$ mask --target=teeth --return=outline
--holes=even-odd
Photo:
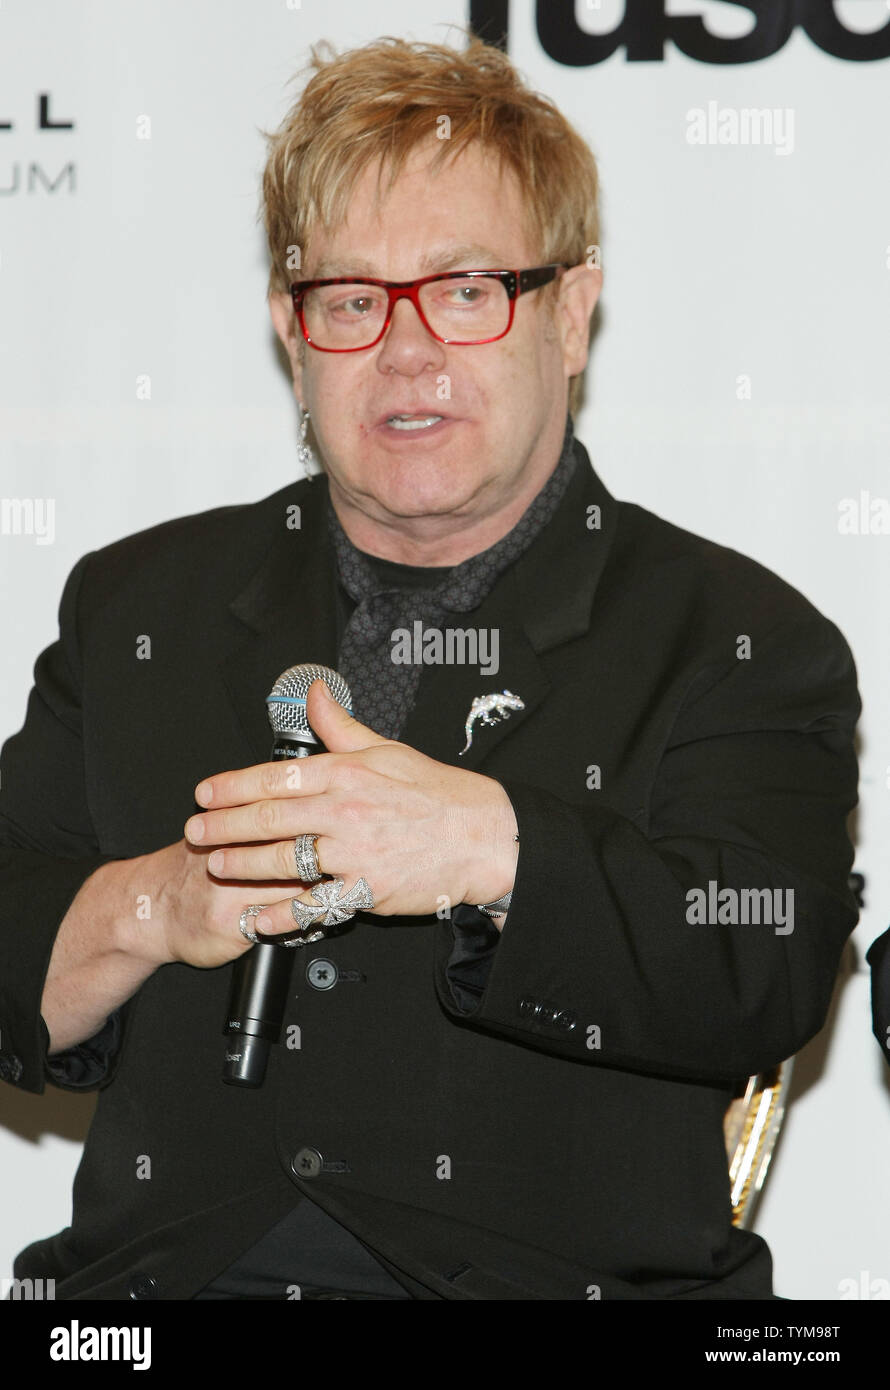
[[[399,416],[389,417],[387,423],[392,427],[403,430],[427,428],[444,418],[436,414],[424,417],[410,416]]]

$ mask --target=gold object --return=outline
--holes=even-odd
[[[734,1098],[724,1115],[724,1135],[729,1166],[730,1190],[734,1225],[744,1229],[750,1216],[752,1196],[760,1191],[763,1186],[783,1118],[793,1059],[789,1059],[771,1070],[748,1078],[743,1091]]]

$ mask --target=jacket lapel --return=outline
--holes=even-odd
[[[520,558],[501,575],[487,599],[471,614],[453,616],[454,626],[496,629],[499,635],[499,668],[488,676],[475,665],[424,666],[417,697],[400,739],[439,761],[477,770],[494,748],[507,739],[532,715],[548,694],[550,682],[540,658],[547,651],[584,634],[589,629],[594,594],[614,536],[618,506],[593,470],[585,448],[575,439],[577,466],[554,516]],[[506,691],[520,697],[524,706],[492,725],[474,720],[470,750],[460,756],[466,742],[465,725],[475,697]]]
[[[336,668],[336,572],[325,520],[326,479],[313,479],[311,483],[298,483],[294,495],[301,507],[301,528],[290,532],[281,525],[282,505],[277,507],[269,525],[275,531],[263,562],[229,607],[244,633],[221,663],[221,675],[258,763],[269,762],[273,737],[264,701],[278,677],[291,665],[314,663]]]

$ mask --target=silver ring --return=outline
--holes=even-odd
[[[280,939],[277,943],[284,948],[293,948],[300,947],[324,939],[325,935],[324,931],[316,930],[305,934],[301,929],[300,934],[287,938]]]
[[[319,884],[311,890],[311,896],[319,906],[314,908],[296,898],[291,900],[291,912],[298,926],[303,930],[319,922],[323,926],[337,925],[350,919],[360,910],[372,910],[375,904],[373,894],[365,878],[361,876],[347,893],[343,893],[344,882],[343,878],[333,878]]]
[[[302,882],[313,883],[318,882],[322,877],[315,848],[315,842],[318,838],[317,834],[310,833],[297,836],[294,843],[294,855],[298,877]]]
[[[249,917],[255,917],[265,910],[266,905],[253,905],[248,907],[240,914],[239,925],[241,933],[245,938],[255,944],[259,944],[261,939],[257,934],[248,928],[246,919]]]

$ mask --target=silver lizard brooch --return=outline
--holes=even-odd
[[[472,741],[472,727],[475,720],[480,717],[484,725],[492,725],[509,717],[510,711],[525,709],[522,699],[508,690],[502,692],[474,698],[465,726],[467,743],[458,756],[463,756],[470,748]]]

